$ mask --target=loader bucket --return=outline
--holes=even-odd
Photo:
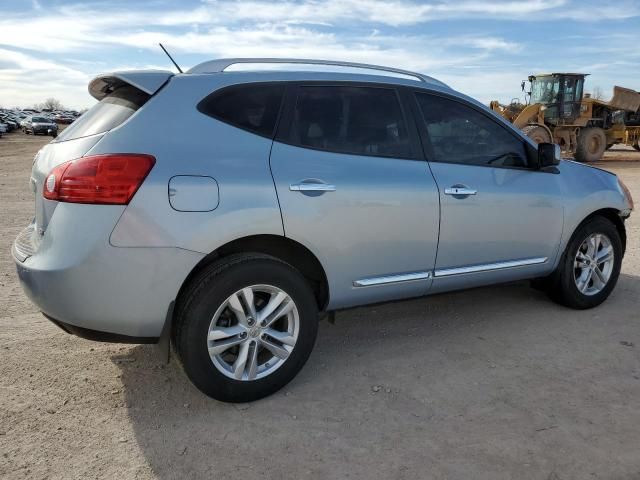
[[[634,112],[638,111],[640,108],[640,93],[630,89],[617,86],[614,86],[614,94],[612,98],[608,103],[612,108],[619,110],[624,110]]]

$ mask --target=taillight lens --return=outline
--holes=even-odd
[[[46,178],[43,188],[43,196],[48,199],[62,202],[96,204],[114,204],[123,205],[128,204],[148,174],[155,163],[155,159],[152,155],[138,154],[104,154],[84,157],[64,163],[54,168]]]

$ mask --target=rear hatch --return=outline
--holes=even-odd
[[[50,172],[57,166],[65,162],[82,157],[90,150],[111,130],[121,125],[145,104],[169,79],[174,74],[170,72],[158,71],[137,72],[121,72],[98,77],[89,84],[89,91],[99,102],[92,107],[72,124],[60,133],[58,137],[39,151],[34,160],[30,182],[31,188],[35,195],[35,219],[30,228],[32,235],[21,234],[21,238],[29,237],[30,245],[24,245],[34,252],[40,239],[45,231],[58,202],[44,199],[43,194],[43,186]]]

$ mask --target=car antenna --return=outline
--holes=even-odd
[[[182,70],[162,44],[163,43],[159,43],[159,45],[175,66],[179,72],[179,73],[183,73],[183,71]]]

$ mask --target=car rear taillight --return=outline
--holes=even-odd
[[[114,204],[123,205],[128,204],[148,174],[155,163],[155,159],[152,155],[138,154],[106,154],[89,156],[63,163],[52,170],[47,177],[43,189],[44,198],[61,202],[96,204]]]

